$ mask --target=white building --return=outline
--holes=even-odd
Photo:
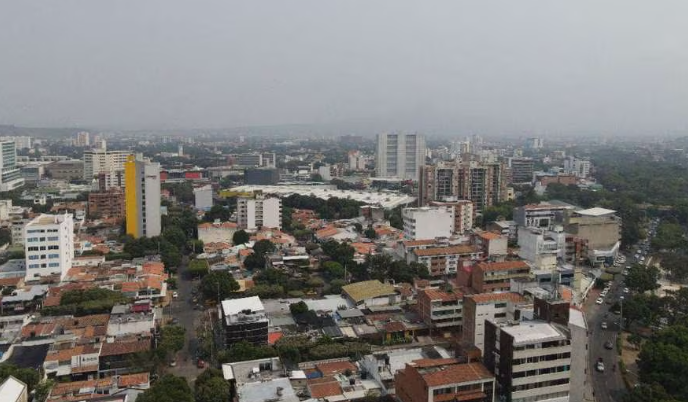
[[[234,344],[245,340],[254,344],[259,345],[267,344],[268,338],[268,325],[269,321],[263,304],[258,296],[252,296],[238,299],[230,299],[222,301],[221,305],[222,311],[226,346],[229,347]]]
[[[402,215],[404,226],[404,234],[405,238],[414,240],[425,239],[433,239],[439,237],[449,237],[453,234],[455,221],[454,212],[454,208],[442,206],[436,207],[406,208],[402,210]]]
[[[280,198],[274,197],[266,197],[262,194],[258,193],[251,197],[240,197],[237,201],[237,222],[240,228],[244,229],[253,230],[259,229],[264,227],[281,229],[282,217],[282,203]]]
[[[195,208],[199,210],[209,210],[213,205],[213,191],[211,185],[206,185],[204,186],[195,188],[194,190]]]
[[[42,214],[31,221],[24,227],[24,241],[26,265],[26,281],[35,280],[44,276],[59,275],[62,280],[72,265],[72,260],[74,256],[74,223],[72,214],[54,215]]]
[[[84,152],[84,179],[90,180],[102,173],[106,174],[118,171],[123,171],[127,158],[131,153],[127,151],[109,151],[105,149],[92,149]]]
[[[568,327],[570,332],[572,349],[576,352],[572,354],[571,363],[570,396],[570,401],[580,401],[589,400],[590,395],[586,395],[585,391],[588,389],[587,382],[587,372],[586,368],[588,364],[588,339],[589,341],[587,323],[583,312],[579,310],[571,308],[569,311],[569,320]]]
[[[589,176],[591,167],[591,162],[588,160],[577,158],[573,156],[568,156],[564,161],[564,172],[567,174],[571,174],[581,178],[585,178]]]
[[[358,171],[365,170],[368,158],[359,151],[355,150],[348,153],[348,166],[349,170]]]
[[[475,213],[473,202],[468,200],[448,200],[444,202],[440,201],[431,201],[429,206],[444,206],[454,209],[454,232],[457,234],[464,234],[473,228]]]
[[[151,237],[161,235],[161,212],[160,205],[161,195],[160,172],[160,164],[141,158],[137,158],[131,155],[126,163],[125,173],[126,229],[127,233],[135,237]]]
[[[508,373],[512,375],[497,375],[497,393],[513,402],[542,401],[569,401],[571,382],[572,346],[567,327],[543,321],[530,321],[517,324],[507,323],[498,324],[487,321],[485,340],[485,365],[495,373]]]
[[[538,270],[554,270],[557,265],[558,257],[563,259],[566,249],[566,235],[560,226],[554,231],[548,231],[543,229],[528,227],[519,227],[518,232],[518,241],[519,249],[518,253],[520,257],[529,262]]]
[[[504,292],[500,293],[487,293],[468,295],[464,296],[463,305],[463,342],[469,345],[474,345],[484,353],[485,335],[485,322],[489,320],[493,322],[499,323],[516,320],[517,321],[522,318],[520,306],[525,303],[525,298],[518,293],[510,292]]]
[[[21,381],[10,375],[5,381],[0,384],[0,394],[5,402],[28,402],[28,388],[26,384]]]
[[[378,134],[377,139],[377,152],[376,171],[378,177],[396,177],[398,178],[417,181],[419,175],[420,167],[424,165],[425,160],[426,148],[425,136],[420,134]]]
[[[11,141],[15,143],[17,149],[30,149],[32,146],[32,138],[28,136],[0,136],[0,142]]]
[[[21,176],[21,170],[17,166],[17,160],[16,145],[14,141],[2,141],[0,144],[0,191],[11,191],[24,185],[24,180]]]

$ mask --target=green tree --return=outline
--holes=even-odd
[[[686,247],[686,242],[683,229],[681,225],[674,223],[669,223],[663,222],[658,227],[656,233],[651,242],[651,246],[656,250],[673,250]]]
[[[652,266],[647,267],[637,264],[635,264],[630,268],[625,280],[626,285],[629,289],[639,293],[643,293],[647,291],[653,291],[661,286],[658,283],[660,273],[656,267]]]
[[[323,263],[323,271],[327,277],[333,279],[344,278],[345,270],[343,266],[339,263],[335,261],[328,261]]]
[[[11,242],[11,233],[10,229],[3,228],[1,229],[0,230],[0,246],[2,246]]]
[[[271,357],[275,357],[277,354],[275,348],[268,346],[256,346],[247,341],[242,341],[232,345],[228,350],[222,351],[219,355],[218,359],[220,363],[236,362],[254,360]]]
[[[212,271],[201,280],[200,288],[201,292],[206,300],[211,300],[219,303],[221,301],[230,297],[232,293],[238,291],[240,287],[239,285],[232,275],[227,271]]]
[[[185,378],[175,376],[170,374],[166,374],[155,382],[153,383],[151,387],[137,397],[136,402],[195,402],[193,393],[188,383]]]
[[[671,326],[662,330],[646,341],[639,355],[639,372],[642,383],[651,384],[659,384],[672,396],[680,400],[688,400],[688,383],[685,376],[688,371],[688,327],[680,326]]]
[[[185,339],[185,333],[186,331],[184,327],[176,325],[162,326],[161,333],[161,339],[156,352],[161,359],[164,359],[180,350],[184,347]]]
[[[13,376],[19,380],[25,383],[30,391],[36,388],[40,381],[40,379],[38,371],[33,369],[27,368],[21,368],[9,363],[0,364],[0,383],[2,382],[10,376]]]
[[[195,259],[190,261],[188,265],[188,273],[194,276],[202,277],[208,274],[209,268],[208,261],[204,259],[198,260],[200,259]]]
[[[199,375],[194,382],[194,386],[195,402],[224,402],[229,400],[230,394],[230,389],[229,384],[223,377],[221,370],[213,368],[208,368]]]
[[[187,237],[185,232],[181,229],[177,227],[167,227],[162,234],[162,237],[177,248],[177,249],[182,250],[185,246],[187,241]]]
[[[347,284],[346,283],[343,279],[335,279],[331,281],[329,285],[330,285],[329,292],[332,294],[340,294],[342,291],[342,287]]]
[[[372,226],[373,225],[369,225],[365,230],[364,232],[364,236],[369,239],[375,239],[377,238],[377,234],[375,230]]]
[[[271,240],[264,239],[256,242],[253,247],[254,253],[260,256],[274,252],[276,249],[275,244],[270,241]]]
[[[203,220],[207,222],[213,222],[217,220],[221,222],[226,222],[230,219],[232,211],[228,208],[222,205],[213,205],[210,210],[205,213]]]
[[[250,241],[250,237],[248,233],[244,230],[237,230],[233,235],[233,243],[236,245],[244,244],[249,242]]]
[[[304,301],[301,301],[297,303],[293,303],[289,306],[291,314],[296,315],[305,313],[309,311],[309,309],[307,305]]]
[[[656,384],[641,384],[629,390],[628,394],[624,395],[624,402],[679,402],[679,400],[674,398],[666,392],[666,391],[660,384],[654,383]]]

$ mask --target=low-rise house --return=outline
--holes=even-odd
[[[442,331],[450,330],[455,331],[461,330],[462,326],[463,308],[463,294],[456,292],[447,292],[436,289],[427,289],[419,292],[417,296],[417,307],[423,321],[432,328]]]
[[[448,401],[495,402],[495,378],[482,363],[461,363],[456,359],[422,359],[407,364],[403,370],[398,371],[395,377],[396,389],[396,396],[402,402],[439,402]]]
[[[342,291],[345,297],[354,305],[358,307],[365,307],[391,305],[397,303],[397,294],[393,285],[384,284],[377,280],[370,280],[346,285],[342,287]]]
[[[478,293],[484,293],[509,291],[511,286],[510,280],[515,279],[531,279],[531,271],[530,267],[526,262],[518,260],[519,261],[487,262],[482,262],[475,265],[472,271],[471,280],[472,280],[471,287]]]
[[[427,248],[414,250],[411,254],[411,261],[421,263],[427,267],[431,276],[435,277],[439,277],[447,275],[455,276],[460,266],[468,264],[481,258],[482,254],[481,250],[471,245],[457,245],[455,246]]]

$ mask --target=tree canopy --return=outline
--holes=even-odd
[[[651,266],[645,266],[638,264],[634,264],[629,270],[625,280],[626,285],[629,289],[639,293],[643,293],[647,291],[653,291],[661,286],[658,283],[660,273],[657,267]]]
[[[639,356],[639,362],[640,378],[643,383],[650,384],[659,384],[672,396],[680,400],[688,400],[688,383],[685,376],[688,371],[688,327],[678,325],[669,327],[655,334],[645,343]]]
[[[194,392],[196,402],[225,402],[229,400],[230,392],[230,387],[228,382],[224,378],[221,370],[213,368],[208,368],[199,375],[194,382]]]
[[[148,389],[137,397],[136,402],[195,402],[193,393],[185,378],[175,376],[170,374],[166,374],[152,384],[151,388]]]
[[[245,244],[249,242],[250,238],[249,234],[244,230],[242,229],[237,231],[233,234],[233,243],[236,245]]]
[[[206,300],[211,300],[219,302],[230,297],[232,293],[238,291],[240,287],[239,285],[230,272],[226,271],[211,271],[201,280],[200,289],[203,296]]]

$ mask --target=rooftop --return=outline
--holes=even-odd
[[[500,271],[516,269],[530,269],[529,265],[524,261],[505,261],[501,262],[494,262],[490,263],[486,262],[480,263],[475,266],[479,267],[483,272],[490,271]]]
[[[479,251],[475,247],[468,245],[457,245],[459,246],[443,247],[437,247],[422,249],[417,249],[413,251],[417,256],[424,256],[445,255],[462,254],[466,254],[475,253]]]
[[[452,293],[446,292],[436,289],[427,289],[422,291],[430,300],[453,301],[459,300],[464,296],[460,293]]]
[[[597,217],[611,215],[617,213],[615,212],[617,211],[608,209],[597,207],[596,207],[588,209],[575,211],[578,215]]]
[[[524,302],[525,298],[521,295],[517,293],[511,292],[504,292],[500,293],[485,293],[469,295],[465,297],[470,298],[477,303],[490,303],[502,301],[520,302]]]
[[[469,363],[467,364],[453,364],[441,366],[436,366],[430,369],[422,370],[422,376],[426,384],[430,387],[471,382],[494,379],[494,377],[482,363]]]
[[[388,295],[395,294],[394,286],[388,284],[384,284],[377,280],[369,280],[355,283],[343,286],[342,289],[349,297],[357,303],[364,300]]]
[[[3,400],[12,401],[19,400],[20,395],[24,392],[27,392],[27,385],[21,381],[10,375],[0,386],[0,394]]]
[[[237,385],[237,389],[238,399],[244,402],[263,402],[275,400],[282,402],[298,402],[299,400],[290,382],[289,378],[275,378],[270,380],[244,383]]]
[[[532,343],[567,339],[566,335],[561,332],[552,324],[542,321],[529,321],[527,322],[522,322],[517,325],[508,325],[510,324],[501,325],[500,329],[510,335],[514,338],[514,346],[524,345]]]
[[[265,309],[259,297],[257,296],[248,297],[236,299],[230,299],[222,301],[222,309],[225,316],[235,315],[247,310],[253,312],[264,312]]]

